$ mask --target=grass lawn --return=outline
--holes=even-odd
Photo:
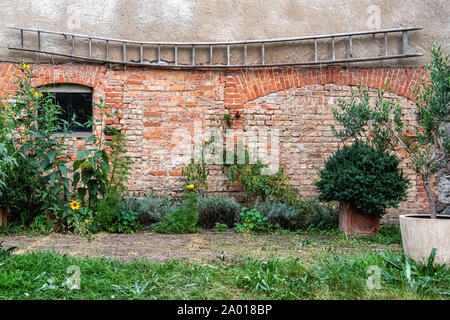
[[[209,256],[194,260],[186,259],[155,262],[144,260],[124,261],[102,257],[98,258],[76,257],[50,251],[39,251],[10,255],[0,250],[0,299],[215,299],[450,299],[450,271],[447,267],[419,265],[404,257],[398,244],[398,229],[385,229],[380,236],[365,239],[349,238],[336,234],[285,235],[278,238],[277,242],[271,242],[262,236],[252,235],[245,246],[231,247],[230,243],[221,245],[222,253],[213,258]],[[64,284],[74,271],[67,273],[68,266],[77,266],[81,274],[80,289],[71,290]],[[287,253],[294,252],[292,238],[299,249],[312,248],[307,254],[289,257]],[[253,248],[255,252],[271,252],[274,254],[250,255],[251,245],[260,246],[262,242],[263,247]],[[377,273],[380,280],[378,289],[369,289],[367,283],[377,284]],[[279,239],[290,239],[286,244],[287,249],[283,251],[283,244]]]

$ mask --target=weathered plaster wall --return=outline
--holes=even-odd
[[[425,28],[412,36],[410,40],[412,51],[422,52],[426,55],[422,58],[371,64],[397,66],[401,65],[418,66],[423,65],[429,58],[428,49],[432,42],[439,41],[443,46],[446,52],[450,52],[449,34],[450,30],[450,9],[446,1],[396,0],[385,1],[377,0],[322,0],[318,1],[292,0],[273,1],[269,0],[156,0],[149,1],[139,0],[81,0],[77,1],[65,0],[0,0],[0,61],[16,61],[20,57],[35,61],[37,56],[30,54],[22,54],[7,51],[7,45],[17,45],[18,32],[7,30],[6,26],[19,26],[144,41],[201,41],[257,39],[280,37],[325,34],[341,32],[365,30],[378,27],[385,28],[408,26],[421,26]],[[305,49],[282,48],[267,52],[266,61],[276,61],[280,58],[293,57],[306,58]],[[367,46],[363,43],[355,44],[355,52],[361,54],[379,50],[380,46]],[[329,44],[324,44],[320,47],[321,55],[329,55]],[[392,40],[390,47],[395,51],[400,49],[399,42]],[[51,47],[61,45],[57,42],[44,42],[43,45]],[[237,58],[238,53],[234,52],[231,58]],[[41,56],[41,62],[46,60]]]

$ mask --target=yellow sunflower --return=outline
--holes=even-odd
[[[79,202],[75,200],[73,200],[72,202],[71,200],[70,207],[71,209],[75,211],[79,210],[81,205],[80,202]]]

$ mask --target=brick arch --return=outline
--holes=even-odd
[[[51,67],[43,65],[38,65],[34,67],[34,75],[37,77],[32,80],[32,85],[36,87],[46,86],[54,84],[77,84],[93,88],[102,88],[104,83],[107,67],[85,65],[75,68],[72,66],[65,65],[61,66],[53,66]]]
[[[280,68],[242,69],[233,71],[225,77],[225,89],[224,93],[225,105],[226,109],[241,109],[245,103],[275,92],[305,85],[326,84],[335,84],[356,86],[359,85],[371,88],[382,88],[386,89],[385,84],[386,80],[389,81],[392,93],[414,100],[412,88],[420,83],[420,79],[426,74],[426,68],[359,68],[351,69],[333,68],[329,67],[325,68],[307,68],[287,67]]]

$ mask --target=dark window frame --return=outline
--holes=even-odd
[[[38,88],[39,91],[50,94],[54,95],[56,100],[56,95],[66,94],[70,96],[74,94],[89,94],[90,101],[91,107],[90,109],[91,113],[86,116],[93,120],[94,120],[94,93],[93,88],[86,86],[75,84],[66,83],[60,84],[48,85]],[[77,130],[77,127],[71,127],[69,134],[72,135],[79,136],[92,135],[94,131],[94,122],[89,129]],[[69,115],[72,110],[69,109]],[[65,108],[65,105],[60,107]],[[67,107],[70,108],[72,107],[70,106]],[[79,119],[76,120],[79,121]]]

